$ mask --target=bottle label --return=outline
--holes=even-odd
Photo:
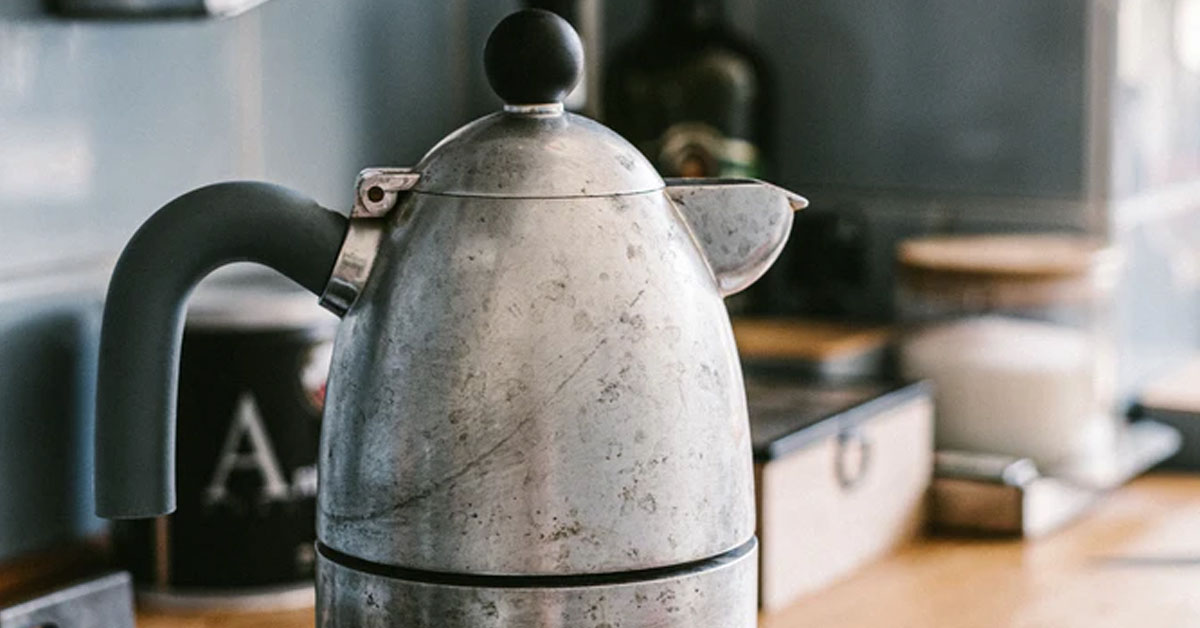
[[[760,173],[759,151],[752,143],[743,139],[727,137],[711,125],[697,122],[683,122],[670,126],[647,154],[655,156],[656,165],[664,176],[673,177],[757,177]]]

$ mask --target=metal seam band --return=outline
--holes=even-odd
[[[755,550],[757,543],[757,537],[751,537],[748,541],[733,549],[713,557],[662,567],[630,571],[590,574],[542,575],[485,575],[439,572],[393,566],[371,562],[342,553],[318,542],[317,549],[321,556],[344,567],[374,575],[435,585],[498,589],[555,588],[571,588],[644,582],[683,576],[720,567],[734,562]]]

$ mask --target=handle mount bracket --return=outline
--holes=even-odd
[[[354,303],[369,277],[383,233],[385,219],[399,203],[402,194],[416,186],[421,175],[407,168],[366,168],[359,173],[355,187],[355,199],[345,239],[320,300],[321,306],[342,317]]]

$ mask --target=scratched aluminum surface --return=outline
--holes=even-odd
[[[688,223],[716,278],[721,294],[728,296],[744,290],[760,278],[779,256],[791,230],[794,212],[803,209],[809,203],[803,197],[773,185],[752,179],[673,179],[665,192]]]
[[[412,194],[395,213],[368,283],[338,331],[323,428],[318,526],[320,540],[334,549],[365,560],[412,568],[476,574],[550,574],[614,572],[675,564],[717,555],[745,542],[754,532],[752,463],[743,384],[730,325],[714,279],[681,217],[661,191],[637,195],[558,199],[494,199]]]
[[[317,614],[319,625],[325,628],[644,628],[752,628],[757,625],[757,551],[752,549],[739,555],[708,562],[705,567],[647,580],[588,586],[490,588],[434,584],[390,578],[356,571],[319,556]]]
[[[450,134],[435,146],[414,169],[422,174],[415,191],[448,195],[504,198],[527,197],[539,198],[558,197],[604,196],[645,192],[661,189],[664,182],[645,157],[625,139],[596,121],[570,113],[551,115],[526,115],[498,112],[479,119]]]

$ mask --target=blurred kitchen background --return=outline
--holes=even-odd
[[[748,313],[878,326],[897,323],[896,250],[902,240],[931,234],[1062,232],[1091,236],[1119,250],[1122,263],[1111,296],[1111,337],[1117,350],[1116,405],[1129,407],[1147,382],[1187,362],[1200,347],[1200,1],[1188,0],[728,0],[728,21],[763,57],[771,76],[770,130],[763,176],[810,197],[811,208],[798,216],[792,245],[755,295]],[[486,0],[273,0],[229,18],[88,19],[59,15],[35,0],[7,0],[0,5],[0,377],[0,562],[96,534],[106,525],[91,515],[91,417],[100,311],[108,274],[121,247],[150,212],[186,190],[224,179],[262,179],[302,190],[327,207],[349,208],[355,174],[366,166],[411,165],[444,134],[500,105],[484,80],[480,51],[491,27],[520,2]],[[592,48],[605,55],[631,39],[649,18],[650,3],[635,0],[601,0]]]

